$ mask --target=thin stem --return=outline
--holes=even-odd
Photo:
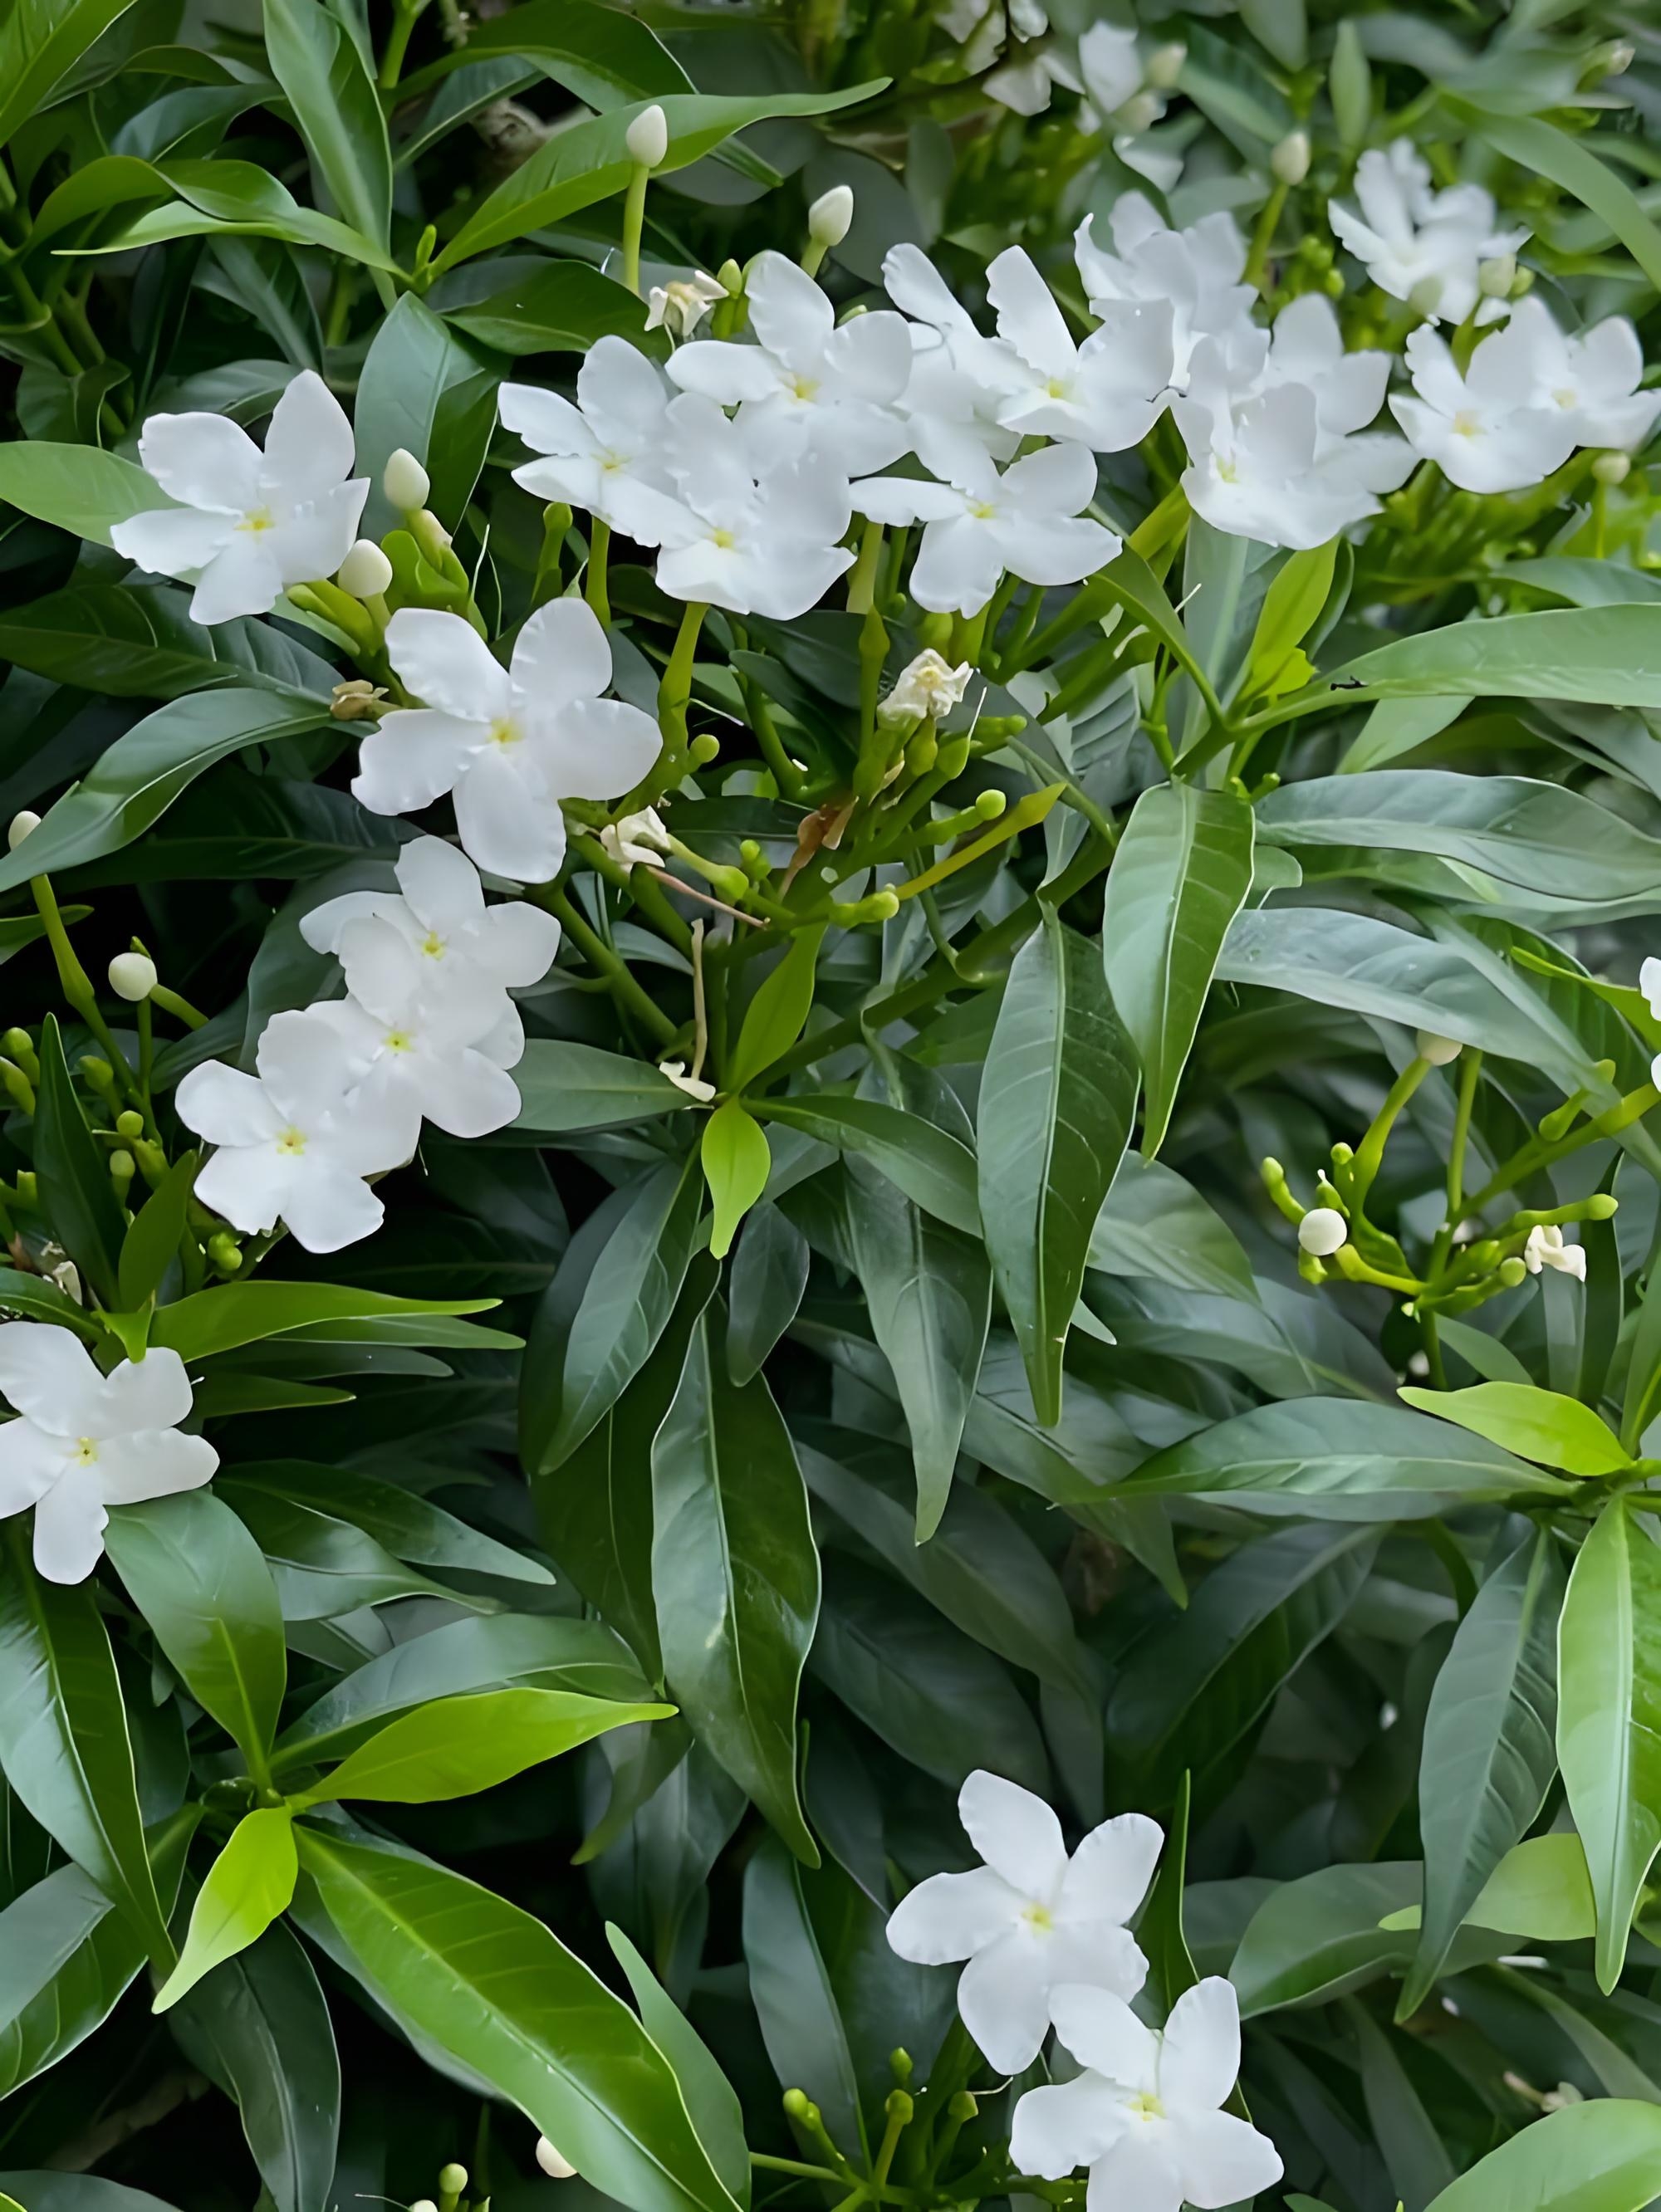
[[[676,1026],[638,983],[622,958],[605,945],[564,891],[554,884],[537,886],[530,895],[558,919],[573,942],[576,943],[606,982],[619,1006],[627,1009],[661,1043],[668,1043],[676,1035]]]
[[[413,28],[421,7],[398,6],[395,10],[393,21],[380,68],[379,82],[382,90],[390,90],[398,86]]]
[[[611,621],[608,585],[609,550],[611,533],[609,526],[596,517],[592,520],[588,557],[584,586],[586,600],[603,628],[610,629]]]
[[[640,294],[640,255],[646,196],[650,171],[639,162],[632,168],[625,198],[623,228],[623,283],[637,298]]]

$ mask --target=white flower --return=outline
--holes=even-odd
[[[200,1486],[214,1475],[219,1455],[205,1440],[178,1432],[192,1409],[192,1391],[179,1354],[167,1348],[153,1348],[141,1362],[124,1361],[106,1376],[84,1346],[69,1330],[46,1323],[15,1322],[0,1325],[0,1389],[20,1418],[0,1427],[0,1516],[34,1507],[33,1558],[40,1575],[57,1583],[79,1583],[90,1574],[103,1552],[108,1505],[133,1504]]]
[[[1169,229],[1145,195],[1132,191],[1116,200],[1110,219],[1115,252],[1109,255],[1092,237],[1093,216],[1086,216],[1075,234],[1074,257],[1092,313],[1105,320],[1109,302],[1168,302],[1172,312],[1173,384],[1179,392],[1187,386],[1194,347],[1205,337],[1226,340],[1250,327],[1255,289],[1242,282],[1246,257],[1245,243],[1232,216],[1220,211],[1179,232]]]
[[[1144,88],[1145,74],[1138,52],[1136,33],[1102,21],[1092,24],[1080,39],[1078,50],[1080,72],[1089,100],[1104,119],[1110,120]]]
[[[327,1253],[372,1234],[383,1219],[384,1206],[363,1179],[399,1164],[409,1155],[405,1130],[373,1116],[352,1094],[356,1073],[335,1029],[312,1012],[281,1012],[266,1024],[256,1052],[257,1076],[212,1061],[192,1069],[179,1084],[175,1102],[184,1123],[218,1148],[196,1178],[196,1195],[246,1234],[268,1234],[280,1218],[306,1250]]]
[[[1530,1273],[1539,1274],[1544,1267],[1566,1273],[1584,1284],[1586,1273],[1586,1255],[1583,1246],[1566,1243],[1561,1227],[1555,1224],[1536,1224],[1529,1233],[1523,1255]]]
[[[940,720],[962,701],[974,670],[967,661],[954,667],[933,648],[927,648],[907,665],[878,708],[879,720],[887,723],[901,723],[922,718]]]
[[[1416,453],[1435,461],[1451,482],[1467,492],[1494,493],[1532,488],[1567,461],[1576,443],[1577,416],[1543,397],[1539,374],[1537,325],[1515,316],[1508,325],[1479,343],[1463,378],[1445,341],[1427,325],[1417,328],[1406,339],[1405,357],[1417,397],[1393,394],[1390,405]]]
[[[599,842],[607,854],[622,866],[658,865],[669,848],[668,833],[654,808],[648,807],[624,816],[617,823],[605,824],[599,832]]]
[[[1348,1241],[1348,1224],[1344,1216],[1334,1207],[1318,1206],[1306,1212],[1298,1224],[1297,1237],[1301,1251],[1324,1259],[1337,1252]]]
[[[837,327],[830,302],[815,279],[784,257],[770,250],[757,256],[748,274],[745,293],[756,345],[702,339],[679,348],[671,358],[667,374],[683,389],[739,409],[739,420],[759,462],[769,463],[805,453],[837,464],[845,474],[883,467],[907,449],[907,429],[897,406],[911,370],[911,341],[902,318],[888,310],[856,315]]]
[[[883,523],[925,525],[910,583],[913,598],[927,610],[974,614],[991,599],[1006,569],[1029,583],[1056,586],[1077,581],[1117,556],[1122,542],[1110,530],[1079,514],[1094,495],[1097,469],[1088,448],[1076,444],[1054,445],[1014,462],[1001,475],[983,455],[960,441],[934,457],[951,475],[945,484],[895,477],[873,477],[853,487],[856,510]]]
[[[478,871],[464,854],[438,838],[420,837],[404,847],[395,867],[399,892],[353,892],[322,903],[300,920],[301,934],[314,950],[340,955],[350,991],[368,1004],[356,980],[377,957],[374,940],[352,935],[352,926],[370,919],[393,928],[417,957],[423,998],[449,995],[490,1004],[495,1023],[478,1048],[504,1069],[515,1066],[523,1051],[523,1027],[508,992],[532,986],[545,975],[558,949],[561,930],[556,919],[526,901],[508,901],[487,907]]]
[[[350,477],[356,453],[351,424],[320,377],[308,370],[292,379],[273,411],[263,452],[238,424],[206,412],[152,416],[140,434],[139,456],[144,468],[179,505],[137,515],[112,527],[110,541],[119,553],[149,570],[196,581],[190,614],[198,623],[212,624],[271,611],[285,586],[333,576],[355,540],[369,480]]]
[[[388,1144],[400,1160],[414,1152],[423,1118],[453,1137],[475,1139],[509,1125],[521,1106],[518,1088],[494,1054],[499,1024],[494,999],[429,988],[423,957],[391,923],[368,918],[347,924],[341,951],[352,994],[344,1000],[313,1005],[306,1017],[332,1030],[347,1055],[351,1090],[349,1112],[389,1133]],[[514,1040],[506,1047],[514,1061],[522,1054],[523,1038],[515,1018]]]
[[[851,512],[846,474],[837,465],[809,453],[780,465],[760,460],[741,424],[728,420],[715,402],[687,392],[671,404],[671,462],[684,514],[673,534],[666,536],[655,575],[660,587],[672,597],[788,622],[805,613],[853,562],[854,555],[837,543],[848,529]]]
[[[971,1872],[930,1876],[910,1891],[888,1919],[887,1941],[900,1957],[930,1966],[966,1960],[957,1996],[964,2025],[989,2062],[1002,2073],[1018,2073],[1035,2058],[1049,2027],[1050,1993],[1061,1984],[1082,1982],[1125,1998],[1136,1995],[1147,1976],[1147,1961],[1124,1925],[1145,1895],[1163,1839],[1158,1824],[1141,1814],[1124,1814],[1091,1831],[1069,1860],[1055,1813],[1038,1796],[983,1770],[967,1778],[958,1796],[958,1816],[985,1863]]]
[[[1625,317],[1609,316],[1584,334],[1571,336],[1561,331],[1544,302],[1530,295],[1515,307],[1505,336],[1526,351],[1535,380],[1534,403],[1542,408],[1557,410],[1567,419],[1578,446],[1634,451],[1647,435],[1661,410],[1661,391],[1638,391],[1646,364],[1634,325]]]
[[[997,315],[998,332],[1013,357],[1007,395],[996,408],[998,422],[1010,430],[1077,441],[1099,452],[1117,452],[1141,441],[1162,412],[1175,368],[1170,301],[1104,301],[1102,326],[1077,345],[1044,279],[1023,248],[1011,246],[997,256],[988,270],[989,295]]]
[[[684,1093],[699,1103],[710,1103],[717,1095],[716,1085],[688,1073],[684,1060],[675,1060],[660,1063],[659,1072]]]
[[[666,410],[672,395],[658,367],[622,337],[611,334],[599,338],[584,356],[577,378],[577,404],[540,387],[504,382],[497,398],[501,421],[544,458],[514,470],[514,481],[544,501],[566,501],[642,544],[657,546],[680,520],[663,460]]]
[[[1054,2019],[1061,2040],[1087,2070],[1065,2084],[1036,2088],[1021,2098],[1013,2117],[1011,2156],[1020,2169],[1058,2179],[1082,2164],[1089,2167],[1088,2207],[1098,2212],[1178,2212],[1185,2203],[1211,2212],[1250,2199],[1279,2179],[1284,2169],[1273,2144],[1249,2124],[1220,2110],[1238,2076],[1240,2044],[1238,2000],[1232,1984],[1219,1977],[1196,1983],[1177,1999],[1163,2033],[1145,2027],[1123,1999],[1096,1988],[1068,1985],[1054,1992]]]
[[[664,326],[677,339],[688,339],[711,309],[727,296],[723,284],[703,271],[695,271],[690,278],[671,280],[664,285],[652,287],[648,293],[648,313],[645,326],[648,331]]]
[[[1463,322],[1477,304],[1481,262],[1515,251],[1530,235],[1526,228],[1500,233],[1493,196],[1479,185],[1462,185],[1437,193],[1431,190],[1431,171],[1411,140],[1401,137],[1384,149],[1363,152],[1355,169],[1359,215],[1335,200],[1329,204],[1329,218],[1335,236],[1365,264],[1372,280],[1390,296],[1412,303],[1432,321]],[[1501,301],[1488,301],[1480,319],[1491,320],[1505,312]]]
[[[901,404],[915,437],[922,428],[937,440],[947,429],[969,438],[998,459],[1008,459],[1019,450],[1019,434],[1001,428],[997,412],[1011,391],[1019,388],[1025,375],[1019,358],[1001,339],[985,337],[920,247],[904,243],[889,249],[882,267],[887,294],[911,320],[912,366]]]
[[[611,678],[611,647],[597,617],[584,602],[563,599],[540,608],[524,623],[506,671],[466,620],[453,613],[406,608],[394,614],[386,631],[387,652],[400,679],[426,705],[389,715],[363,739],[353,793],[370,811],[387,814],[413,811],[453,793],[462,848],[478,867],[515,881],[548,881],[557,872],[565,849],[563,798],[611,799],[639,781],[657,758],[662,743],[656,721],[636,708],[601,697]]]
[[[545,2136],[539,2136],[535,2145],[534,2154],[538,2167],[548,2177],[560,2179],[573,2178],[578,2170]]]

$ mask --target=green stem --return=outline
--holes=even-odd
[[[1287,198],[1289,186],[1277,181],[1260,216],[1244,269],[1243,281],[1255,288],[1260,294],[1264,290],[1267,265],[1278,224]]]
[[[589,552],[585,579],[585,599],[603,628],[611,628],[611,616],[608,586],[609,550],[611,534],[609,526],[595,516],[591,522]]]
[[[178,994],[167,987],[156,983],[150,994],[149,1000],[194,1030],[205,1027],[209,1018]]]
[[[640,256],[647,189],[651,172],[643,165],[637,163],[632,167],[625,198],[623,228],[623,283],[637,298],[640,295]]]
[[[383,91],[394,88],[399,83],[411,33],[421,8],[399,6],[395,9],[394,18],[380,69],[379,83]]]
[[[605,945],[564,891],[553,884],[536,887],[530,895],[560,921],[563,927],[606,981],[618,1006],[628,1010],[660,1044],[668,1044],[677,1034],[676,1025],[636,981],[623,958]]]
[[[706,603],[689,602],[684,606],[678,631],[659,689],[659,718],[664,738],[664,755],[653,777],[658,792],[666,790],[679,781],[684,769],[687,750],[687,709],[690,702],[697,645],[708,608]]]

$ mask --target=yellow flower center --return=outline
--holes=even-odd
[[[71,1458],[74,1464],[83,1466],[90,1465],[97,1462],[100,1454],[95,1441],[88,1437],[83,1437],[77,1440]]]
[[[1219,459],[1216,464],[1217,476],[1224,483],[1233,484],[1238,481],[1238,472],[1237,464],[1232,459]]]
[[[425,956],[435,959],[443,958],[447,949],[446,943],[435,932],[429,932],[420,948]]]
[[[737,542],[733,532],[723,527],[718,527],[711,532],[709,543],[721,550],[732,550]]]
[[[243,515],[238,527],[246,532],[260,533],[276,527],[275,520],[268,507],[262,506],[248,511]]]
[[[1164,2108],[1157,2095],[1150,2092],[1142,2092],[1131,2100],[1128,2108],[1131,2117],[1144,2123],[1164,2118]]]
[[[970,501],[968,513],[975,519],[986,520],[994,519],[997,511],[994,504],[984,501]]]
[[[306,1135],[297,1128],[290,1127],[281,1133],[276,1141],[278,1154],[290,1158],[298,1158],[305,1152],[307,1143]]]
[[[1052,377],[1048,381],[1046,386],[1047,396],[1058,399],[1067,398],[1068,394],[1068,386],[1067,381],[1060,378]]]
[[[501,746],[508,746],[521,741],[523,733],[515,718],[510,715],[498,717],[492,721],[490,731],[490,742]]]
[[[819,387],[818,380],[798,374],[792,377],[791,383],[792,391],[797,401],[808,402],[814,398]]]
[[[1578,392],[1573,387],[1561,387],[1555,390],[1553,394],[1554,398],[1560,408],[1567,410],[1578,406]]]
[[[386,1032],[383,1041],[386,1049],[393,1053],[403,1054],[414,1050],[415,1040],[413,1034],[406,1029],[394,1028]]]
[[[1457,434],[1468,438],[1474,437],[1481,434],[1482,427],[1480,417],[1474,410],[1459,410],[1453,417],[1452,427]]]
[[[1035,1932],[1050,1933],[1054,1928],[1053,1916],[1048,1908],[1037,1901],[1031,1901],[1023,1907],[1021,1917]]]

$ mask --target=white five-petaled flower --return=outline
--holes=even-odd
[[[872,477],[852,488],[855,509],[874,520],[899,525],[920,522],[925,525],[910,580],[911,594],[926,610],[974,614],[991,599],[1005,570],[1031,584],[1057,586],[1075,582],[1117,556],[1122,541],[1108,528],[1080,514],[1096,490],[1096,466],[1089,449],[1075,443],[1051,446],[1015,461],[1001,475],[987,458],[961,439],[933,455],[950,480],[940,483],[900,477]]]
[[[1226,341],[1250,329],[1254,289],[1243,282],[1247,248],[1237,224],[1228,213],[1215,213],[1180,231],[1169,228],[1144,194],[1125,193],[1115,202],[1110,219],[1114,251],[1110,255],[1093,240],[1093,216],[1086,216],[1075,233],[1074,258],[1092,313],[1105,320],[1110,302],[1168,303],[1171,313],[1172,383],[1178,392],[1187,387],[1194,348],[1205,337]]]
[[[963,698],[974,671],[968,661],[954,666],[933,648],[926,648],[903,669],[890,692],[879,702],[878,715],[882,722],[897,724],[923,718],[941,720]]]
[[[1193,1985],[1177,2000],[1163,2033],[1147,2027],[1121,1998],[1095,1987],[1062,1986],[1053,1993],[1053,2017],[1060,2039],[1086,2069],[1070,2082],[1030,2090],[1019,2102],[1013,2118],[1010,2154],[1020,2169],[1058,2179],[1081,2165],[1088,2167],[1087,2212],[1180,2212],[1184,2204],[1217,2212],[1271,2187],[1284,2170],[1273,2144],[1247,2122],[1220,2110],[1238,2076],[1240,2051],[1238,1998],[1230,1982],[1212,1977]]]
[[[852,563],[855,556],[837,543],[848,530],[851,513],[847,475],[840,465],[811,450],[778,465],[758,455],[747,428],[701,394],[686,392],[671,404],[669,461],[684,513],[672,534],[666,534],[655,574],[660,588],[681,601],[712,604],[730,611],[789,621],[806,612]]]
[[[1544,1267],[1565,1273],[1583,1283],[1586,1277],[1586,1255],[1584,1246],[1566,1242],[1561,1227],[1555,1224],[1536,1224],[1529,1233],[1523,1255],[1530,1273],[1539,1274]]]
[[[725,286],[703,270],[696,270],[690,278],[668,280],[664,285],[649,288],[646,330],[666,328],[675,339],[688,339],[709,312],[727,296]]]
[[[886,310],[857,315],[837,327],[830,301],[813,277],[780,254],[770,250],[757,256],[747,276],[745,295],[757,344],[700,339],[678,348],[669,362],[669,378],[683,389],[739,409],[739,420],[757,462],[764,465],[805,453],[833,463],[847,475],[886,466],[908,447],[908,429],[897,407],[912,366],[910,335],[901,317]]]
[[[1397,137],[1387,149],[1363,152],[1355,169],[1359,214],[1336,201],[1329,204],[1329,218],[1335,234],[1364,265],[1378,287],[1394,298],[1409,301],[1430,320],[1461,324],[1478,303],[1482,263],[1514,252],[1530,235],[1526,228],[1500,232],[1493,196],[1478,185],[1462,185],[1433,192],[1430,169],[1410,139]],[[1504,301],[1491,298],[1484,301],[1478,320],[1496,320],[1506,312]]]
[[[329,1027],[347,1055],[352,1088],[349,1112],[389,1133],[399,1158],[413,1153],[423,1118],[453,1137],[475,1139],[510,1124],[520,1112],[520,1093],[498,1058],[501,1018],[493,996],[432,988],[424,956],[390,922],[368,917],[346,925],[340,946],[351,995],[310,1006],[306,1018]],[[508,1048],[515,1063],[523,1053],[522,1031]]]
[[[217,1148],[197,1176],[196,1194],[245,1234],[267,1234],[281,1218],[306,1250],[326,1254],[374,1233],[383,1219],[383,1206],[365,1179],[401,1164],[410,1150],[405,1125],[370,1111],[356,1095],[357,1070],[336,1030],[313,1011],[279,1012],[267,1024],[257,1048],[255,1076],[214,1061],[193,1068],[179,1083],[175,1101],[183,1122]]]
[[[452,793],[463,849],[478,867],[518,882],[546,882],[557,872],[565,849],[564,798],[611,799],[639,781],[658,757],[662,739],[656,721],[636,708],[601,696],[612,678],[611,644],[593,610],[581,600],[562,599],[539,608],[522,627],[506,670],[469,623],[454,613],[407,608],[395,613],[386,630],[386,650],[402,683],[425,705],[390,715],[363,740],[353,793],[371,811],[385,814],[410,813]]]
[[[1525,356],[1533,377],[1536,404],[1558,411],[1572,428],[1575,445],[1633,451],[1645,440],[1661,410],[1661,392],[1638,390],[1646,364],[1634,325],[1625,317],[1609,316],[1581,335],[1565,334],[1543,301],[1530,295],[1517,304],[1505,334]]]
[[[153,1348],[141,1362],[124,1361],[107,1375],[101,1373],[84,1345],[70,1331],[49,1323],[15,1322],[0,1325],[0,1391],[20,1418],[0,1426],[0,1516],[34,1508],[33,1555],[38,1571],[50,1581],[73,1584],[90,1574],[102,1553],[108,1506],[137,1503],[203,1486],[216,1472],[219,1455],[204,1439],[179,1433],[179,1426],[192,1413],[192,1390],[179,1355],[169,1348]]]
[[[1405,357],[1416,396],[1392,395],[1390,404],[1416,453],[1435,461],[1450,481],[1462,489],[1484,495],[1536,486],[1567,459],[1577,441],[1577,417],[1573,410],[1555,405],[1542,390],[1536,357],[1535,327],[1528,319],[1513,321],[1479,343],[1463,377],[1445,341],[1426,325],[1412,331],[1406,341]]]
[[[599,842],[609,856],[624,866],[658,866],[669,849],[668,832],[654,808],[648,807],[625,815],[615,823],[605,825],[599,832]]]
[[[357,981],[385,963],[378,939],[354,936],[352,926],[371,919],[395,931],[417,956],[416,991],[422,999],[453,997],[491,1007],[495,1022],[478,1046],[502,1069],[516,1066],[524,1047],[522,1023],[508,992],[535,984],[547,973],[559,946],[560,926],[554,918],[526,901],[506,901],[487,907],[478,870],[465,855],[440,839],[421,836],[404,848],[394,869],[399,892],[351,892],[322,903],[301,919],[301,934],[314,950],[340,955],[350,991],[366,1005],[372,1002]]]
[[[151,416],[139,437],[139,457],[144,467],[178,506],[143,513],[112,526],[110,541],[119,553],[149,570],[195,581],[192,619],[206,625],[270,611],[286,586],[333,576],[354,543],[368,487],[368,477],[352,478],[356,447],[350,422],[320,377],[307,370],[291,380],[273,411],[263,452],[240,427],[223,416],[204,412]]]
[[[989,296],[996,313],[999,334],[1013,356],[1009,388],[997,409],[997,420],[1008,430],[1077,441],[1098,452],[1123,451],[1147,436],[1163,410],[1175,369],[1172,306],[1169,301],[1104,301],[1101,326],[1077,345],[1043,277],[1023,248],[1010,246],[995,258],[988,270]]]
[[[1141,1989],[1147,1963],[1124,1925],[1145,1894],[1163,1839],[1158,1824],[1141,1814],[1124,1814],[1092,1830],[1069,1859],[1056,1816],[1042,1798],[983,1770],[967,1778],[958,1797],[959,1817],[985,1864],[968,1873],[932,1875],[910,1892],[888,1919],[887,1939],[898,1956],[933,1966],[966,1959],[957,1996],[964,2025],[991,2064],[1012,2075],[1032,2063],[1049,2029],[1051,1992],[1062,1984],[1084,1983],[1127,1999]]]
[[[936,439],[948,429],[972,441],[1000,460],[1018,451],[1019,434],[1001,426],[997,414],[1010,392],[1021,385],[1025,375],[1019,357],[1003,340],[983,335],[921,248],[908,243],[891,247],[883,262],[883,282],[889,296],[910,320],[912,365],[901,404],[914,432],[925,424]]]
[[[664,461],[666,410],[672,395],[656,364],[622,337],[609,334],[599,339],[585,356],[577,377],[577,403],[537,386],[505,382],[498,393],[502,423],[544,457],[515,469],[514,480],[541,500],[569,503],[642,544],[657,545],[680,519]]]

